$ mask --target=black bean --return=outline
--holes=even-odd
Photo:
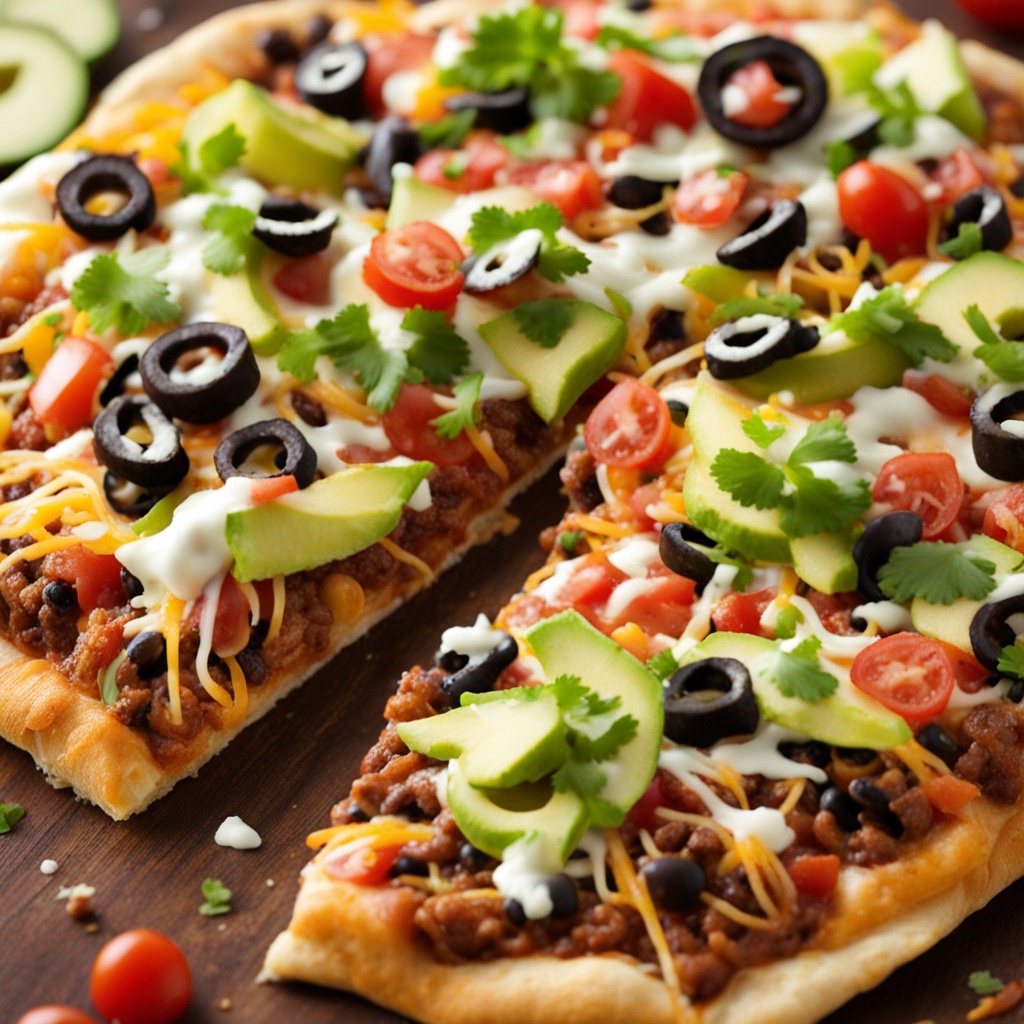
[[[671,856],[659,858],[648,862],[641,868],[640,873],[645,881],[652,900],[658,908],[671,911],[681,911],[692,905],[699,897],[706,884],[706,876],[704,870],[696,863],[682,857]]]
[[[952,767],[960,756],[960,748],[947,731],[939,725],[933,723],[927,726],[917,734],[916,739],[921,745],[944,761],[948,766]]]
[[[857,803],[866,808],[879,809],[887,809],[890,801],[890,795],[879,786],[874,778],[868,777],[853,779],[849,787],[849,794]]]
[[[136,667],[140,678],[146,679],[156,677],[166,670],[166,642],[163,634],[153,631],[145,631],[137,635],[130,641],[126,650],[128,660]]]
[[[658,237],[665,237],[671,232],[672,222],[668,216],[664,211],[660,211],[649,218],[641,222],[639,226],[647,234]]]
[[[129,600],[142,596],[144,592],[144,587],[140,580],[136,577],[126,568],[122,567],[120,571],[120,577],[122,585]]]
[[[551,918],[563,918],[572,916],[577,910],[579,902],[578,893],[575,882],[567,874],[557,874],[546,880],[545,884],[552,902],[552,909]]]
[[[397,877],[403,875],[410,875],[423,877],[429,875],[429,867],[427,863],[423,861],[415,859],[407,855],[401,855],[395,861],[389,873],[393,877]]]
[[[878,756],[876,751],[864,748],[837,747],[833,749],[835,754],[840,760],[852,765],[865,765],[870,763]]]
[[[460,847],[459,856],[459,862],[461,867],[474,874],[483,870],[491,863],[491,858],[486,854],[467,841]]]
[[[831,749],[827,744],[817,741],[809,741],[802,743],[782,743],[779,747],[780,752],[786,757],[799,763],[806,764],[821,768],[827,767],[831,759]]]
[[[300,390],[291,391],[291,403],[295,412],[304,422],[313,427],[322,427],[326,425],[327,421],[326,413],[321,403]]]
[[[299,47],[289,31],[283,29],[272,29],[260,33],[257,38],[256,45],[273,64],[292,64],[298,62],[300,55]]]
[[[268,669],[264,660],[258,652],[247,647],[235,655],[236,659],[244,675],[249,687],[258,687],[267,681],[268,675]]]
[[[327,39],[333,27],[333,20],[324,14],[321,13],[311,18],[307,24],[306,31],[307,45],[311,47],[315,46]]]
[[[857,805],[852,799],[837,788],[831,786],[822,793],[819,805],[820,809],[832,813],[839,827],[846,832],[854,832],[860,827]]]
[[[609,199],[612,204],[623,209],[643,209],[661,201],[666,186],[665,182],[655,181],[632,175],[628,175],[614,179],[611,185],[609,193]]]
[[[650,321],[647,345],[662,341],[686,341],[686,336],[683,319],[685,315],[680,311],[663,307],[656,312]]]
[[[506,915],[511,923],[517,928],[521,928],[527,923],[527,918],[524,909],[519,901],[515,899],[507,899],[504,906]]]
[[[42,594],[44,600],[52,606],[60,610],[69,610],[77,604],[75,589],[64,581],[58,580],[52,580],[44,586]]]

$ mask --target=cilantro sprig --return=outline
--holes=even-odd
[[[967,983],[969,988],[978,995],[983,996],[995,995],[1005,989],[1005,984],[988,970],[975,971],[970,974]]]
[[[938,245],[939,252],[948,257],[958,261],[963,260],[981,251],[984,247],[982,231],[977,223],[970,221],[966,221],[960,224],[957,235]]]
[[[471,34],[472,43],[451,66],[440,71],[439,84],[492,93],[518,87],[529,88],[531,110],[535,118],[557,117],[585,123],[596,108],[611,103],[622,89],[619,75],[586,67],[580,63],[578,52],[564,42],[564,15],[561,10],[535,5],[514,12],[482,16]]]
[[[728,321],[756,315],[766,315],[793,318],[804,305],[804,301],[799,295],[782,293],[767,292],[754,296],[742,296],[719,304],[712,312],[709,321],[713,324],[719,324]]]
[[[872,82],[868,82],[864,90],[869,104],[881,116],[877,131],[879,139],[885,144],[900,148],[908,146],[914,142],[916,137],[915,122],[924,114],[906,82],[901,82],[891,88],[883,88]]]
[[[800,699],[814,704],[834,693],[838,686],[838,678],[820,666],[819,654],[823,642],[817,637],[810,636],[801,641],[789,650],[779,649],[775,656],[769,671],[772,681],[784,696]]]
[[[595,41],[600,46],[613,51],[623,49],[638,51],[668,62],[678,63],[701,62],[704,56],[692,37],[681,33],[676,33],[656,39],[651,39],[637,34],[624,27],[610,24],[601,27]]]
[[[457,404],[455,408],[431,421],[436,433],[443,438],[451,440],[463,433],[468,426],[475,426],[479,421],[481,415],[479,407],[480,390],[483,379],[482,374],[475,374],[464,378],[454,386],[453,395]]]
[[[1002,648],[997,664],[997,671],[1015,678],[1024,678],[1024,648],[1015,643]]]
[[[243,207],[216,203],[207,211],[202,222],[204,229],[214,233],[203,249],[202,258],[206,268],[219,275],[231,275],[240,270],[257,250],[260,243],[252,234],[257,217],[256,213]]]
[[[20,820],[24,817],[26,812],[22,806],[16,803],[0,803],[0,834],[4,834],[9,833]]]
[[[572,324],[573,320],[572,308],[567,300],[560,298],[546,298],[518,305],[513,312],[519,330],[529,339],[545,349],[556,347]]]
[[[476,254],[484,254],[495,246],[528,230],[535,229],[541,232],[542,242],[537,271],[552,283],[560,283],[567,277],[586,272],[590,264],[589,258],[577,248],[560,241],[556,235],[563,222],[562,214],[554,205],[545,202],[525,210],[511,213],[497,206],[485,206],[473,215],[467,241]]]
[[[472,108],[444,116],[437,121],[421,125],[417,130],[424,147],[428,149],[441,148],[454,148],[459,146],[473,127],[478,112]]]
[[[188,143],[183,141],[179,146],[181,161],[174,171],[182,180],[182,191],[184,195],[200,192],[221,192],[216,180],[229,169],[237,165],[246,152],[246,141],[234,123],[230,123],[220,132],[207,139],[193,153]]]
[[[898,603],[905,603],[918,596],[930,604],[948,605],[963,597],[979,602],[995,589],[994,573],[997,567],[991,562],[949,543],[927,541],[895,548],[886,563],[878,573],[879,587],[890,599]]]
[[[169,253],[165,247],[150,247],[128,255],[111,252],[97,255],[71,288],[71,301],[75,308],[88,314],[90,329],[98,335],[115,326],[122,336],[141,334],[152,322],[158,324],[176,322],[182,314],[181,307],[169,299],[169,286],[154,276],[169,263]]]
[[[232,891],[225,886],[219,879],[207,878],[202,882],[200,887],[204,902],[199,906],[198,913],[204,916],[217,916],[229,913],[232,909],[231,905]]]
[[[866,300],[858,307],[833,316],[826,331],[842,330],[851,340],[862,341],[877,338],[894,346],[910,359],[914,366],[918,366],[927,358],[948,363],[956,354],[959,348],[946,338],[938,326],[922,321],[907,302],[901,284],[892,284]]]
[[[1011,382],[1024,381],[1024,341],[1004,339],[977,305],[972,305],[964,312],[964,316],[971,329],[981,342],[973,351],[973,355],[980,360],[994,373],[1003,380]]]
[[[666,680],[679,668],[679,664],[671,648],[667,648],[651,657],[647,662],[647,668],[661,681]]]
[[[857,450],[839,418],[831,418],[812,424],[783,464],[765,455],[728,448],[719,451],[711,467],[711,473],[719,486],[743,506],[762,509],[779,508],[781,527],[789,537],[797,537],[845,529],[853,525],[871,504],[870,490],[864,479],[841,483],[827,477],[815,475],[809,464],[823,462],[855,463]],[[746,434],[762,449],[770,448],[781,436],[777,426],[769,426],[756,414],[743,424]]]

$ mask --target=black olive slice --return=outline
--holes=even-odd
[[[480,660],[466,663],[446,679],[442,685],[450,697],[454,705],[458,705],[463,693],[480,693],[490,691],[497,682],[503,671],[516,660],[519,652],[517,641],[510,635],[506,635],[498,644]]]
[[[666,400],[666,406],[668,407],[673,424],[677,426],[681,426],[685,425],[689,410],[689,406],[684,402],[678,399],[671,398]]]
[[[499,243],[488,251],[478,256],[473,256],[463,262],[462,269],[465,278],[462,290],[472,294],[484,294],[505,286],[523,277],[537,265],[543,240],[542,232],[531,228]]]
[[[641,230],[650,235],[657,237],[665,237],[671,233],[672,227],[672,222],[668,215],[665,211],[660,211],[638,224]]]
[[[826,108],[829,92],[826,76],[813,56],[795,43],[773,36],[762,36],[735,43],[718,50],[705,61],[698,81],[697,92],[704,113],[713,128],[721,135],[740,144],[761,149],[775,148],[789,144],[803,137],[818,123]],[[781,85],[798,87],[801,94],[786,116],[773,126],[761,128],[738,123],[726,114],[723,101],[723,91],[733,74],[742,68],[757,61],[766,62]]]
[[[1000,192],[989,185],[982,185],[966,193],[955,203],[945,233],[947,239],[956,239],[962,225],[968,223],[976,223],[981,230],[982,246],[985,250],[1002,251],[1013,240],[1013,228],[1006,204]]]
[[[611,185],[608,197],[612,204],[623,209],[642,209],[660,202],[669,183],[651,180],[633,175],[628,175],[614,179]]]
[[[423,151],[419,135],[406,119],[398,116],[390,116],[377,123],[364,157],[364,169],[384,205],[390,205],[393,188],[393,167],[399,163],[414,164]]]
[[[705,340],[704,353],[709,372],[717,379],[726,380],[744,377],[766,368],[780,359],[791,357],[814,348],[820,339],[817,327],[782,317],[760,314],[756,316],[728,322],[715,329]]]
[[[325,41],[328,37],[334,25],[334,20],[321,12],[311,18],[306,26],[307,45],[311,47],[315,46]]]
[[[174,488],[145,488],[117,476],[108,470],[104,475],[103,484],[104,493],[108,503],[115,512],[130,518],[137,518],[145,514],[163,497]]]
[[[659,552],[661,559],[670,570],[683,577],[693,580],[696,585],[696,592],[699,596],[712,579],[718,566],[716,562],[686,539],[684,523],[672,523],[663,528],[659,541]]]
[[[312,483],[317,469],[317,453],[298,429],[284,419],[274,419],[256,423],[240,429],[227,436],[218,446],[214,455],[214,466],[223,481],[236,476],[264,479],[290,475],[295,477],[298,488],[303,489]],[[244,468],[245,461],[261,447],[274,447],[278,449],[275,457],[276,473],[250,472]]]
[[[93,425],[95,452],[98,460],[116,476],[144,488],[170,490],[184,478],[189,468],[189,459],[181,444],[179,431],[161,409],[144,397],[123,395],[113,400],[96,418]],[[147,429],[152,439],[144,445],[126,436],[131,429],[141,426]]]
[[[64,220],[73,231],[91,241],[107,241],[119,238],[132,229],[141,232],[151,227],[156,214],[156,202],[154,192],[149,180],[128,156],[102,155],[88,158],[67,173],[59,182],[56,191],[57,205]],[[104,192],[118,193],[126,198],[120,208],[108,214],[91,213],[86,208],[89,200]]]
[[[805,244],[807,237],[807,214],[803,204],[795,200],[778,200],[766,211],[754,220],[744,232],[719,248],[716,255],[720,263],[742,270],[774,270],[779,268],[794,249]]]
[[[1024,412],[1024,389],[1006,395],[1003,388],[994,388],[986,394],[976,399],[971,408],[972,446],[976,461],[983,471],[1000,480],[1009,481],[1024,481],[1024,438],[1004,429],[1000,424]]]
[[[111,401],[123,392],[125,383],[128,377],[139,369],[139,354],[132,353],[127,356],[115,370],[102,389],[99,396],[99,404],[105,408]]]
[[[664,698],[665,710],[664,734],[671,740],[682,745],[706,748],[727,737],[752,734],[758,726],[759,713],[750,675],[745,666],[736,659],[715,657],[696,661],[677,670],[669,679]]]
[[[337,214],[328,210],[320,210],[298,200],[269,197],[262,205],[253,228],[253,235],[271,249],[293,258],[314,254],[327,248],[339,219]]]
[[[1003,648],[1015,644],[1018,632],[1010,622],[1011,618],[1024,614],[1024,593],[996,602],[983,605],[973,617],[969,632],[972,649],[975,657],[983,666],[996,672]]]
[[[300,59],[299,47],[291,33],[287,30],[282,28],[264,30],[256,38],[256,46],[267,58],[270,62],[276,65],[294,64]]]
[[[167,332],[150,345],[141,357],[140,370],[146,394],[169,416],[191,423],[203,424],[215,422],[227,416],[244,403],[255,393],[260,381],[260,371],[245,332],[236,326],[223,323],[204,322],[183,326]],[[219,351],[223,357],[214,378],[197,384],[179,378],[174,368],[179,359],[187,353],[200,351],[205,348]]]
[[[894,548],[913,545],[921,540],[923,529],[923,519],[918,514],[908,510],[888,512],[869,522],[854,545],[852,553],[858,572],[857,590],[871,602],[885,601],[889,598],[880,588],[877,581],[877,574],[888,561]]]
[[[451,97],[444,102],[445,110],[453,114],[472,109],[476,114],[473,124],[474,128],[508,134],[525,129],[532,123],[533,117],[530,107],[530,91],[522,86],[497,92],[465,92]]]
[[[363,83],[368,64],[367,50],[357,41],[338,44],[323,42],[312,48],[296,66],[294,81],[296,90],[305,102],[332,116],[356,119],[364,117],[367,112]]]

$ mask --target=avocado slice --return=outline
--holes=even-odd
[[[957,38],[937,21],[931,20],[923,25],[920,37],[889,60],[875,75],[875,82],[885,88],[905,81],[918,105],[923,111],[940,115],[975,140],[982,140],[987,126],[986,115],[960,53]]]
[[[485,789],[472,786],[461,771],[458,760],[449,764],[447,783],[447,797],[450,808],[463,835],[474,846],[493,857],[500,858],[505,850],[516,841],[532,835],[536,836],[560,863],[565,864],[587,828],[588,820],[585,806],[581,798],[571,792],[558,793],[548,782],[524,783],[510,789]]]
[[[741,297],[751,279],[751,274],[723,265],[702,265],[693,268],[687,272],[682,281],[683,285],[713,302],[717,305]]]
[[[615,364],[625,344],[627,336],[626,325],[617,317],[586,301],[567,298],[562,300],[569,306],[571,315],[570,325],[555,347],[545,348],[531,340],[520,331],[515,309],[479,326],[478,331],[504,366],[526,385],[531,406],[545,422],[550,423],[562,418],[588,388]]]
[[[553,694],[541,690],[538,699],[528,701],[500,700],[470,704],[432,717],[401,723],[397,727],[398,734],[410,749],[440,760],[458,759],[461,773],[472,786],[479,788],[510,788],[525,782],[535,782],[559,768],[567,756],[564,725],[561,711]]]
[[[435,221],[451,208],[457,198],[454,193],[438,186],[429,184],[411,175],[395,178],[391,202],[388,210],[385,226],[387,230],[393,230],[412,222],[423,221]]]
[[[825,662],[829,671],[839,679],[839,687],[832,695],[813,703],[782,694],[769,675],[771,663],[778,652],[776,643],[750,634],[713,633],[684,656],[681,665],[712,657],[729,657],[742,662],[750,672],[758,705],[763,718],[816,740],[838,746],[886,750],[910,740],[914,734],[905,720],[853,686],[847,669],[831,662]]]
[[[226,524],[226,542],[235,559],[233,575],[243,582],[302,571],[355,554],[386,536],[398,523],[406,503],[434,466],[427,461],[408,464],[353,466],[317,481],[303,490],[247,510],[229,513]]]
[[[911,621],[915,629],[922,634],[954,645],[971,654],[970,628],[972,620],[985,602],[961,598],[949,605],[930,604],[918,596],[910,604]],[[1010,574],[1017,568],[1024,557],[1019,552],[984,535],[978,535],[956,546],[963,550],[995,564],[997,574]]]
[[[524,637],[531,646],[548,679],[553,681],[563,675],[576,676],[601,698],[619,698],[620,703],[614,715],[631,715],[637,722],[636,734],[611,759],[599,765],[608,778],[600,796],[625,814],[643,794],[655,774],[663,731],[664,718],[662,686],[653,673],[617,643],[595,629],[578,612],[570,610],[541,621],[526,631]]]
[[[367,139],[346,121],[328,116],[314,109],[290,110],[276,103],[265,90],[243,79],[237,79],[230,86],[207,99],[191,113],[185,125],[183,139],[194,153],[208,140],[233,123],[246,142],[246,150],[240,162],[254,176],[271,185],[289,186],[297,190],[322,189],[340,193],[344,190],[344,175],[353,165]]]
[[[210,284],[211,301],[219,318],[244,330],[254,351],[260,355],[271,355],[280,348],[286,334],[280,322],[278,309],[262,276],[264,254],[257,252],[249,256],[245,267],[231,275],[213,275]]]

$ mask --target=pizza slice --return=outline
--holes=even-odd
[[[829,52],[855,79],[826,103],[811,143],[783,138],[766,159],[803,188],[737,214],[710,263],[687,272],[682,341],[635,380],[615,373],[562,470],[571,509],[546,538],[552,556],[495,619],[444,631],[435,668],[408,671],[385,708],[386,726],[327,827],[313,833],[294,914],[267,954],[263,980],[301,980],[349,990],[422,1022],[574,1021],[814,1022],[933,944],[1022,873],[1024,770],[1021,535],[1020,342],[1014,325],[1021,286],[1019,164],[1005,144],[1019,125],[1021,97],[964,72],[956,42],[935,24],[917,28],[887,11],[848,25],[733,23],[708,41],[684,37],[701,55],[700,79],[725,61],[729,87],[748,81],[746,99],[721,89],[720,104],[777,139],[786,115],[758,108],[749,86],[758,60],[795,45],[820,66]],[[673,145],[636,143],[617,154],[617,167],[675,180],[672,211],[684,204],[706,140],[699,127]],[[793,218],[837,211],[850,236],[813,244],[792,238]],[[760,180],[764,156],[733,150],[733,160],[712,159],[721,196],[737,174]],[[958,69],[940,103],[919,60]],[[833,117],[849,129],[862,116],[868,135],[828,139]],[[641,242],[612,235],[610,250]]]

